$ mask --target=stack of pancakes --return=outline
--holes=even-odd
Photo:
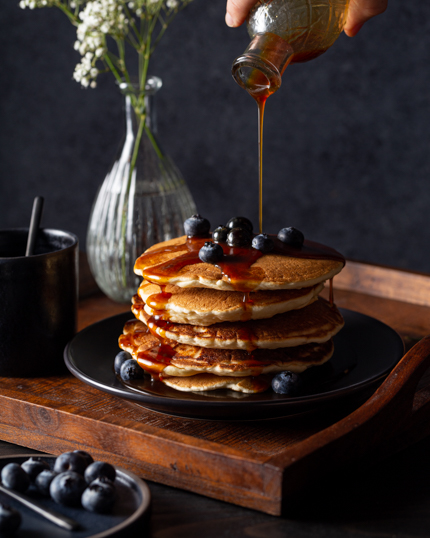
[[[225,388],[247,393],[261,392],[269,387],[273,376],[277,373],[287,370],[299,373],[312,366],[321,365],[333,355],[333,336],[343,327],[343,320],[335,305],[319,297],[325,281],[340,272],[344,264],[343,258],[333,250],[308,241],[296,255],[294,249],[278,248],[266,255],[252,248],[234,248],[223,244],[224,256],[221,263],[214,265],[200,261],[198,253],[205,240],[184,237],[155,245],[149,249],[136,261],[135,270],[144,280],[133,298],[132,311],[137,319],[127,322],[119,339],[120,348],[129,352],[144,370],[170,387],[182,391],[205,391]]]

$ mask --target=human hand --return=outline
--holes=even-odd
[[[347,20],[343,31],[350,37],[355,36],[359,31],[365,22],[375,16],[384,12],[387,7],[388,0],[351,0],[348,12]],[[241,25],[245,20],[251,8],[255,5],[257,0],[227,0],[226,17],[226,24],[231,27],[236,27]]]

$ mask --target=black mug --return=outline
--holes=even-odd
[[[0,376],[19,377],[45,376],[64,372],[63,351],[66,345],[76,332],[77,322],[78,280],[78,240],[75,235],[64,231],[52,229],[39,229],[33,255],[25,257],[28,229],[20,229],[0,230]]]

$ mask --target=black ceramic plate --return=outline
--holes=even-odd
[[[152,382],[148,376],[136,387],[123,385],[116,377],[113,370],[114,357],[120,351],[117,342],[125,322],[133,317],[127,313],[108,318],[88,327],[76,335],[65,349],[65,362],[70,371],[79,379],[99,389],[126,399],[135,401],[148,408],[169,414],[194,418],[217,419],[255,419],[281,417],[305,412],[337,399],[358,395],[377,385],[403,356],[404,348],[401,338],[393,329],[375,319],[356,312],[340,309],[346,325],[334,339],[335,351],[331,360],[323,366],[313,368],[304,373],[304,390],[299,397],[292,398],[274,393],[271,389],[262,393],[249,395],[226,390],[201,393],[188,393],[175,391],[159,382]]]
[[[117,496],[114,507],[111,514],[97,514],[87,511],[80,507],[68,507],[58,504],[50,498],[44,497],[37,492],[36,488],[32,485],[25,495],[53,510],[78,522],[81,528],[74,531],[67,531],[57,526],[0,491],[0,502],[7,504],[18,510],[22,517],[22,523],[16,534],[17,538],[21,536],[36,538],[95,538],[131,536],[134,531],[139,532],[143,536],[147,523],[146,519],[150,503],[150,492],[148,486],[134,474],[120,468],[116,468],[117,475],[115,481]],[[21,464],[35,454],[24,454],[19,456],[7,457],[0,457],[0,469],[12,462]],[[56,456],[39,455],[53,467]]]

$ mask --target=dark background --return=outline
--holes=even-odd
[[[308,238],[332,245],[350,258],[430,272],[430,149],[430,4],[423,2],[391,2],[386,13],[368,22],[353,40],[343,35],[325,55],[306,64],[290,66],[284,75],[282,89],[270,98],[266,106],[264,160],[264,232],[275,233],[281,227],[292,225],[302,230]],[[0,62],[0,228],[27,225],[34,195],[45,196],[44,226],[64,228],[77,234],[84,250],[86,227],[93,198],[116,152],[122,133],[122,98],[110,73],[99,77],[97,89],[83,89],[71,77],[80,55],[74,51],[75,29],[56,7],[21,11],[16,0],[2,0],[0,7],[0,38],[2,54]],[[160,141],[181,170],[195,198],[199,210],[215,226],[238,214],[248,216],[258,225],[257,114],[255,102],[230,78],[231,61],[245,49],[248,39],[245,28],[229,29],[224,25],[225,0],[195,0],[171,25],[152,59],[150,73],[162,77],[164,84],[157,101]]]

